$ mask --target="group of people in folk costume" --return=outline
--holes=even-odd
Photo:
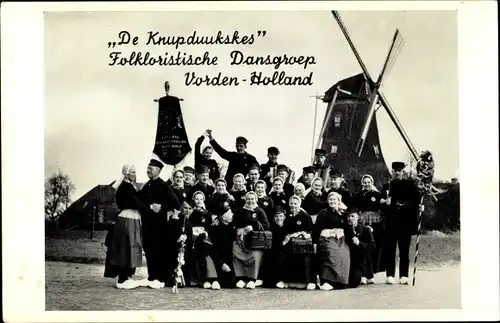
[[[362,190],[356,194],[347,189],[341,173],[325,166],[326,152],[320,149],[315,150],[315,164],[303,168],[303,173],[294,186],[290,181],[289,167],[278,163],[279,150],[275,147],[268,148],[268,161],[260,166],[255,157],[246,152],[248,140],[242,137],[236,138],[236,151],[228,151],[221,147],[208,129],[197,141],[195,147],[195,167],[174,170],[170,180],[164,181],[159,176],[164,164],[152,158],[147,168],[148,180],[140,190],[135,187],[136,171],[133,166],[123,166],[121,179],[116,182],[116,202],[120,212],[106,239],[107,253],[104,277],[118,278],[117,287],[127,289],[143,286],[161,288],[175,284],[174,271],[180,261],[186,285],[215,289],[230,287],[253,289],[258,286],[283,288],[294,287],[327,290],[357,287],[361,284],[374,284],[374,273],[385,271],[388,284],[395,284],[396,247],[399,247],[399,283],[408,284],[410,240],[416,229],[418,210],[423,211],[419,192],[413,180],[404,178],[404,162],[392,162],[393,177],[380,192],[375,188],[373,177],[368,174],[361,177]],[[142,280],[131,280],[136,268],[142,264],[142,249],[146,256],[148,277]],[[220,169],[211,156],[213,151],[229,162],[225,178],[220,178]],[[267,247],[257,247],[251,243],[263,237],[272,241],[266,241]],[[210,144],[202,150],[201,145],[207,136]],[[328,169],[328,184],[321,175]],[[184,257],[178,255],[181,244]]]

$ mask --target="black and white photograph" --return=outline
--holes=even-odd
[[[80,321],[93,311],[214,311],[225,310],[250,311],[273,310],[273,320],[289,320],[278,313],[287,310],[460,310],[464,308],[465,276],[463,232],[468,223],[482,221],[466,239],[480,239],[482,228],[499,226],[494,212],[482,220],[485,204],[464,207],[464,181],[491,164],[478,152],[473,162],[462,163],[463,147],[463,120],[484,120],[484,135],[491,134],[491,106],[485,104],[464,108],[461,102],[459,9],[368,9],[358,5],[355,10],[329,3],[293,10],[263,2],[269,6],[226,9],[207,3],[199,10],[165,5],[165,9],[107,10],[100,8],[44,10],[41,17],[42,73],[41,132],[36,140],[42,144],[39,168],[43,165],[45,224],[41,225],[41,208],[33,219],[44,233],[43,272],[36,289],[44,288],[43,312],[80,312]],[[473,279],[498,283],[498,273],[484,267]],[[498,188],[497,169],[476,192]],[[150,313],[137,319],[161,320]],[[479,243],[472,251],[490,252]],[[32,202],[24,199],[16,204],[18,209]],[[245,319],[243,311],[231,320]],[[468,150],[482,144],[468,142]],[[29,242],[41,247],[42,240]]]

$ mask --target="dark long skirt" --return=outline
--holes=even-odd
[[[256,281],[261,266],[263,255],[263,250],[256,250],[246,249],[243,244],[240,240],[233,241],[233,266],[235,273],[235,278],[248,278]]]
[[[259,272],[259,277],[263,282],[263,287],[275,287],[279,281],[284,281],[285,266],[286,266],[285,256],[284,252],[277,250],[266,250],[263,255],[262,264],[261,268]]]
[[[104,277],[113,278],[122,275],[129,277],[135,274],[135,268],[142,266],[142,237],[141,220],[124,217],[128,215],[133,217],[140,214],[134,210],[123,210],[118,216],[116,221],[113,226],[107,239],[107,251],[105,265]]]
[[[365,225],[370,225],[373,229],[373,235],[375,243],[375,249],[370,252],[370,257],[372,269],[372,274],[381,272],[385,272],[386,267],[384,262],[383,247],[385,243],[386,236],[385,235],[385,226],[382,218],[379,212],[361,212],[361,221]],[[370,278],[370,273],[366,273],[366,278]]]
[[[314,271],[312,255],[308,254],[296,254],[292,253],[291,243],[288,243],[286,247],[286,252],[284,269],[284,281],[288,283],[315,283],[316,280]]]
[[[349,248],[345,241],[345,237],[338,239],[332,237],[326,238],[321,236],[319,240],[317,253],[319,276],[321,281],[330,283],[347,285],[349,281],[350,261],[350,253]]]

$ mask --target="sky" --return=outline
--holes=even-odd
[[[151,158],[156,133],[157,106],[152,100],[164,95],[163,84],[167,79],[171,84],[171,94],[185,99],[181,104],[191,147],[206,128],[212,129],[214,138],[226,149],[233,150],[236,136],[249,138],[248,151],[264,164],[268,146],[278,146],[281,151],[280,160],[299,173],[302,167],[310,163],[314,121],[315,101],[310,95],[322,94],[337,81],[360,73],[361,69],[331,13],[327,11],[270,12],[50,12],[45,14],[45,171],[47,177],[58,169],[69,175],[76,187],[73,201],[98,184],[108,184],[119,176],[123,164],[136,164],[139,183],[146,181],[146,165]],[[394,32],[398,27],[406,43],[384,82],[382,90],[417,150],[430,150],[436,159],[436,179],[448,180],[459,175],[458,120],[457,20],[455,11],[349,11],[340,13],[355,45],[374,79],[381,69]],[[200,35],[232,34],[236,30],[242,35],[266,31],[265,36],[256,38],[252,45],[180,46],[179,51],[201,56],[205,51],[218,58],[218,66],[187,66],[125,67],[109,66],[109,52],[117,48],[125,54],[135,50],[154,54],[177,53],[172,46],[146,46],[147,33],[154,30],[165,36],[189,36],[195,30]],[[231,50],[239,50],[246,55],[295,55],[314,56],[316,64],[308,67],[286,66],[279,68],[292,76],[305,76],[313,73],[312,86],[294,87],[240,85],[229,87],[185,86],[184,74],[191,71],[202,76],[220,73],[246,79],[254,70],[270,75],[276,70],[270,66],[231,66],[229,56]],[[408,151],[401,137],[383,109],[377,112],[381,148],[387,163],[407,159]],[[124,29],[139,38],[139,44],[108,48],[108,42],[116,41],[118,33]],[[317,136],[327,105],[318,101]],[[190,153],[182,163],[193,165],[193,157]],[[170,175],[167,167],[161,175],[165,179]]]

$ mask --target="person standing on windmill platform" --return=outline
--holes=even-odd
[[[387,281],[388,284],[395,284],[396,252],[396,247],[399,247],[399,269],[400,283],[405,285],[408,284],[409,265],[409,255],[411,239],[412,235],[416,234],[418,222],[418,212],[423,210],[423,205],[420,205],[420,193],[416,185],[413,180],[404,178],[404,173],[405,163],[397,161],[392,163],[393,179],[383,187],[383,198],[380,202],[386,204],[385,210],[386,220],[386,240],[384,249]]]
[[[210,140],[210,143],[219,156],[229,162],[228,168],[225,177],[227,183],[227,187],[233,187],[233,179],[234,175],[239,174],[248,174],[249,169],[251,165],[258,164],[258,162],[254,156],[246,152],[248,140],[245,138],[240,136],[236,138],[235,146],[236,150],[235,152],[230,152],[221,147],[212,136],[212,131],[208,128],[206,131]]]

